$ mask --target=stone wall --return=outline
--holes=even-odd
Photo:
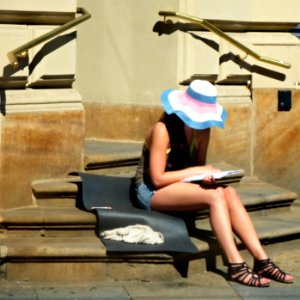
[[[299,154],[295,149],[299,148],[299,123],[296,119],[299,94],[300,68],[299,64],[300,46],[299,38],[288,31],[300,22],[300,14],[298,8],[298,0],[278,1],[240,0],[178,0],[138,2],[133,0],[126,0],[121,3],[116,0],[105,0],[100,3],[87,0],[78,0],[79,4],[88,8],[93,14],[93,23],[87,23],[78,29],[78,75],[75,85],[82,95],[86,114],[86,138],[126,139],[142,140],[148,129],[159,117],[162,111],[160,105],[159,95],[166,88],[183,88],[193,78],[206,78],[216,83],[219,91],[218,101],[224,105],[228,112],[228,119],[225,130],[213,129],[208,157],[209,161],[226,161],[244,168],[248,175],[256,176],[300,193],[298,182],[299,173],[298,168]],[[285,68],[260,61],[244,53],[223,39],[208,31],[193,31],[191,35],[185,31],[176,30],[171,34],[159,35],[153,31],[154,24],[164,18],[157,16],[160,10],[177,11],[215,22],[226,33],[260,55],[289,63],[291,67]],[[282,89],[291,91],[293,95],[291,111],[279,113],[277,92]],[[173,18],[174,23],[186,21]],[[89,62],[85,57],[94,57]]]
[[[31,0],[27,1],[17,0],[1,0],[0,5],[0,37],[1,41],[0,58],[0,99],[1,103],[0,126],[0,209],[34,205],[31,195],[31,184],[33,180],[67,175],[70,171],[83,169],[83,157],[85,116],[80,94],[72,86],[75,76],[76,54],[76,29],[74,28],[29,49],[27,55],[19,59],[18,65],[13,66],[7,56],[8,52],[58,27],[75,18],[76,0],[53,0],[49,1]]]
[[[255,89],[253,97],[255,107],[256,121],[253,129],[255,138],[254,157],[254,169],[255,173],[258,177],[297,192],[300,196],[299,178],[300,174],[299,166],[300,160],[300,122],[299,118],[300,112],[300,90],[295,88],[292,92],[292,107],[290,111],[278,111],[278,90],[274,89]]]
[[[216,83],[219,94],[218,100],[228,110],[228,119],[225,130],[213,129],[208,158],[212,161],[226,161],[244,168],[248,174],[287,187],[300,193],[298,185],[299,137],[299,123],[296,117],[299,113],[300,49],[300,38],[288,31],[300,21],[298,0],[287,0],[283,8],[282,1],[234,0],[153,0],[147,1],[121,0],[46,0],[2,0],[0,4],[0,37],[1,41],[0,104],[0,208],[6,208],[33,205],[30,195],[30,185],[32,180],[66,175],[69,171],[83,169],[83,150],[84,138],[94,138],[142,140],[148,129],[162,114],[159,97],[163,90],[169,88],[181,88],[194,78],[206,78]],[[159,35],[153,31],[153,24],[164,19],[157,14],[160,10],[178,11],[210,20],[235,39],[262,55],[290,63],[292,68],[287,69],[260,61],[249,56],[214,34],[201,29],[188,33],[177,28],[172,34]],[[75,18],[77,6],[84,6],[92,15],[92,19],[87,22],[29,50],[27,56],[20,60],[19,66],[13,68],[7,57],[7,52]],[[292,94],[292,110],[283,112],[278,110],[278,90],[289,90]],[[173,19],[174,23],[182,20]]]

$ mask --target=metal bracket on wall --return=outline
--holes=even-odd
[[[198,24],[204,28],[214,33],[227,41],[235,46],[239,49],[246,53],[246,57],[247,55],[251,56],[257,60],[267,63],[279,66],[285,68],[290,68],[291,66],[289,63],[279,60],[260,55],[247,47],[241,43],[231,37],[218,28],[207,21],[207,20],[203,19],[177,12],[163,11],[159,11],[159,15],[164,17],[166,23],[166,17],[175,17],[187,20],[194,23]],[[240,58],[243,59],[245,58]]]
[[[85,21],[91,17],[91,14],[85,9],[80,7],[78,8],[77,9],[77,13],[82,15],[81,16],[70,21],[57,28],[54,29],[49,32],[38,37],[22,45],[7,53],[7,56],[9,60],[13,67],[17,68],[19,64],[18,58],[24,58],[28,56],[28,50],[39,44],[52,38],[81,23]]]

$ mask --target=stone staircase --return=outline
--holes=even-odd
[[[221,257],[219,249],[211,235],[209,223],[205,212],[197,216],[196,225],[197,229],[190,238],[199,250],[199,254],[191,255],[160,253],[140,254],[107,254],[104,246],[95,233],[96,218],[94,214],[82,210],[76,206],[77,184],[80,178],[76,176],[66,176],[66,177],[36,181],[32,183],[32,206],[0,211],[0,275],[8,280],[65,281],[103,281],[111,279],[120,280],[170,280],[183,276],[192,276],[198,272],[215,267]],[[300,208],[296,194],[285,189],[253,178],[243,178],[240,183],[235,184],[236,188],[242,199],[254,222],[261,240],[266,244],[279,243],[283,241],[299,238],[300,228]],[[85,171],[90,173],[132,177],[134,173],[135,168],[141,149],[141,143],[113,141],[92,141],[86,141],[85,160]],[[228,165],[222,164],[222,168],[232,168]]]

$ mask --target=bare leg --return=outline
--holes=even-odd
[[[260,261],[265,262],[260,269],[263,275],[267,275],[267,273],[263,271],[267,270],[270,278],[274,279],[278,281],[285,282],[289,283],[293,281],[293,276],[282,271],[279,267],[268,260],[268,257],[261,244],[257,236],[256,230],[250,217],[239,197],[234,189],[230,187],[224,188],[224,194],[227,202],[232,226],[234,231],[239,237],[244,244],[256,260],[256,264],[260,264],[257,262]]]
[[[163,211],[191,211],[209,209],[210,213],[210,222],[217,239],[223,249],[228,261],[238,263],[243,262],[243,258],[241,256],[236,247],[232,230],[229,212],[225,198],[222,189],[210,190],[206,190],[195,184],[187,183],[176,183],[156,191],[152,198],[151,205],[153,209]]]
[[[152,209],[163,211],[191,211],[209,209],[210,213],[210,220],[212,228],[220,245],[222,248],[227,259],[230,264],[230,272],[229,274],[232,279],[244,284],[258,286],[266,286],[269,284],[269,280],[265,278],[260,278],[249,269],[243,260],[236,246],[232,229],[230,212],[226,198],[225,193],[223,188],[205,190],[198,185],[190,183],[175,183],[156,191],[152,197],[151,204]]]
[[[261,244],[258,238],[254,225],[240,198],[236,192],[232,187],[227,187],[223,190],[224,192],[224,196],[227,202],[228,207],[231,221],[232,227],[234,231],[244,244],[253,256],[257,259],[265,259],[268,257]]]

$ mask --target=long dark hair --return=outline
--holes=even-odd
[[[184,128],[184,122],[175,114],[171,114],[169,115],[165,113],[162,117],[160,121],[164,123],[166,126],[169,134],[171,151],[169,155],[168,160],[169,168],[175,170],[184,168],[189,165],[189,149]]]

